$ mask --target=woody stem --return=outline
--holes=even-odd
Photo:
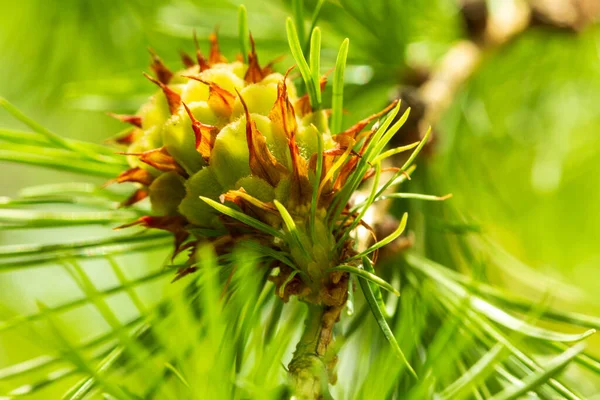
[[[305,328],[301,338],[297,345],[294,355],[288,367],[295,391],[296,399],[301,400],[310,400],[331,398],[328,388],[329,381],[333,374],[331,361],[335,362],[335,357],[329,357],[327,351],[333,337],[333,327],[343,307],[331,307],[306,303],[308,307],[308,313],[305,323]]]

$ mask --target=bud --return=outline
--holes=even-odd
[[[259,64],[253,41],[248,64],[237,61],[227,63],[219,51],[217,39],[213,34],[209,60],[198,51],[198,63],[190,64],[190,57],[185,58],[188,68],[173,73],[152,53],[154,76],[145,76],[160,89],[132,116],[114,115],[119,119],[136,127],[128,135],[129,148],[127,154],[131,169],[122,173],[116,180],[120,182],[134,182],[143,186],[148,193],[154,214],[162,217],[185,218],[190,227],[214,229],[227,234],[232,222],[205,200],[220,202],[278,230],[283,228],[283,219],[274,202],[285,209],[295,223],[298,241],[290,241],[288,251],[306,276],[317,281],[323,279],[323,266],[334,266],[337,261],[331,252],[335,239],[323,220],[335,186],[334,175],[328,174],[337,158],[348,153],[350,140],[357,132],[334,137],[330,134],[325,110],[312,110],[306,96],[300,98],[290,77],[291,68],[283,75]],[[314,189],[320,190],[313,227],[309,227]],[[319,142],[321,143],[322,173],[318,178],[316,172]],[[311,290],[312,297],[320,297],[319,285]]]
[[[321,91],[327,83],[318,73],[318,65],[309,68],[292,36],[290,44],[308,91],[307,95],[299,96],[290,75],[293,66],[284,75],[273,71],[270,64],[261,68],[252,38],[247,63],[236,61],[228,63],[220,52],[216,35],[211,35],[211,47],[208,58],[197,50],[196,63],[190,56],[183,57],[186,69],[172,73],[154,53],[152,67],[155,76],[145,75],[159,89],[134,116],[116,116],[135,128],[118,142],[128,144],[127,155],[131,168],[118,176],[114,181],[135,183],[141,187],[124,203],[131,204],[148,196],[154,213],[124,226],[137,225],[169,231],[175,236],[175,254],[205,241],[213,242],[217,252],[226,253],[237,242],[254,242],[270,260],[267,264],[279,272],[269,277],[276,284],[276,293],[285,301],[294,296],[316,308],[314,327],[321,332],[313,350],[300,344],[289,370],[298,379],[309,357],[317,357],[321,365],[332,336],[333,328],[348,297],[350,271],[382,283],[381,279],[359,267],[368,255],[375,260],[378,249],[401,234],[407,220],[389,237],[365,249],[355,244],[353,236],[361,226],[374,237],[374,232],[363,220],[366,210],[381,197],[381,192],[402,178],[415,155],[401,168],[386,168],[396,174],[380,188],[381,160],[416,145],[384,152],[385,146],[406,120],[409,111],[396,120],[400,105],[394,104],[340,132],[330,132],[329,113],[320,106]],[[375,180],[368,198],[352,203],[353,195],[365,180]],[[187,264],[178,272],[177,279],[196,271],[194,250]],[[339,127],[342,109],[337,99],[332,111]],[[343,81],[343,72],[334,78],[334,95]],[[384,121],[367,130],[370,123],[389,113]],[[339,52],[344,63],[348,44],[346,40]],[[320,48],[320,31],[315,28],[317,41]],[[326,366],[333,382],[332,366]],[[426,139],[416,148],[419,152]]]

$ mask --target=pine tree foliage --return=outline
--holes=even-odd
[[[0,107],[23,128],[0,129],[0,160],[79,175],[81,183],[49,183],[23,189],[17,196],[0,198],[0,222],[3,236],[14,235],[16,243],[0,246],[0,269],[6,289],[14,282],[60,282],[60,296],[28,296],[26,291],[0,307],[0,337],[9,361],[0,363],[0,398],[55,398],[76,399],[289,398],[293,391],[286,368],[302,332],[306,306],[293,298],[285,305],[277,295],[265,262],[279,256],[263,246],[242,244],[229,254],[218,256],[210,246],[199,246],[195,273],[171,283],[184,258],[171,259],[174,241],[169,234],[152,230],[111,230],[149,213],[147,202],[121,209],[129,191],[96,183],[114,178],[129,166],[113,148],[83,140],[69,139],[44,127],[6,99],[0,99]],[[493,284],[492,271],[514,271],[534,286],[540,275],[519,261],[470,217],[463,203],[434,196],[453,191],[451,182],[460,183],[460,176],[441,183],[436,158],[416,157],[427,141],[427,136],[410,158],[402,172],[388,181],[396,193],[384,193],[377,184],[363,188],[366,202],[393,201],[388,213],[400,217],[407,211],[405,243],[413,236],[412,246],[382,246],[380,263],[360,256],[360,268],[351,265],[336,267],[351,274],[348,302],[336,329],[334,347],[338,354],[337,383],[328,389],[335,399],[399,398],[585,399],[600,379],[600,357],[585,346],[600,325],[596,311],[586,314],[568,311],[550,298],[579,297],[579,290],[563,284],[537,302]],[[282,16],[293,16],[287,26],[296,26],[297,42],[292,40],[291,52],[299,71],[297,78],[313,101],[332,108],[339,131],[384,107],[397,76],[408,72],[414,56],[429,64],[440,58],[461,33],[456,19],[449,17],[453,2],[438,0],[430,4],[345,0],[279,3],[246,2],[247,17],[230,3],[166,6],[159,17],[151,10],[140,18],[156,19],[155,27],[165,42],[189,35],[196,26],[200,37],[219,23],[223,52],[250,46],[238,33],[250,29],[266,57],[289,51]],[[124,93],[111,92],[112,81],[80,84],[83,93],[103,96],[126,113],[139,91],[135,83]],[[310,39],[316,25],[321,28],[323,53],[320,67],[311,52],[318,45]],[[325,92],[317,91],[320,75],[330,66],[336,69]],[[385,183],[380,167],[376,166],[372,180]],[[456,154],[468,151],[455,136]],[[133,83],[137,74],[120,76]],[[459,117],[450,112],[443,123]],[[390,242],[404,232],[398,228]],[[373,76],[364,83],[366,70]],[[270,17],[269,24],[256,22]],[[125,2],[135,9],[138,2]]]

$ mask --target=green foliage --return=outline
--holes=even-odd
[[[287,34],[291,53],[295,60],[299,69],[305,84],[307,91],[309,95],[310,103],[315,109],[320,109],[320,102],[317,92],[320,91],[318,83],[313,78],[313,73],[302,52],[302,48],[300,43],[300,39],[298,35],[297,28],[290,16],[286,21]],[[311,64],[316,63],[313,67],[318,67],[318,57],[316,54],[311,57]]]
[[[353,273],[361,289],[353,295],[354,315],[343,316],[336,345],[340,350],[339,383],[333,387],[334,398],[517,398],[521,396],[582,399],[594,391],[600,375],[597,347],[578,345],[600,327],[597,304],[584,309],[573,300],[587,297],[565,285],[554,285],[552,306],[528,293],[544,281],[510,253],[536,264],[556,259],[557,265],[594,263],[595,236],[589,228],[598,213],[594,205],[597,138],[591,134],[600,122],[577,93],[592,93],[599,84],[591,54],[598,35],[596,27],[576,39],[538,30],[518,40],[503,53],[493,54],[461,93],[439,126],[444,133],[439,155],[430,162],[415,158],[428,139],[399,148],[414,151],[393,177],[380,187],[380,162],[396,151],[383,152],[393,135],[403,135],[399,106],[382,121],[356,177],[375,166],[377,175],[367,198],[352,210],[363,214],[371,203],[392,198],[403,223],[394,234],[372,245],[357,261],[408,230],[417,234],[412,251],[370,271],[365,258],[362,270],[352,266],[336,267]],[[116,210],[124,194],[93,184],[63,184],[26,188],[17,197],[0,199],[1,236],[8,243],[0,248],[0,271],[3,275],[0,342],[6,353],[0,360],[0,397],[31,398],[284,398],[289,395],[285,368],[273,360],[288,360],[305,311],[296,303],[282,304],[260,266],[268,258],[294,266],[284,255],[254,243],[244,243],[235,253],[218,257],[209,247],[200,249],[196,273],[172,284],[171,237],[158,232],[112,233],[107,229],[143,214],[138,209]],[[372,114],[388,102],[387,93],[410,62],[433,63],[461,33],[453,1],[394,2],[346,0],[285,4],[248,1],[249,19],[232,4],[178,4],[166,6],[127,1],[117,7],[97,6],[88,14],[79,1],[52,12],[64,17],[57,33],[41,15],[46,9],[27,8],[31,19],[44,23],[32,33],[25,56],[44,46],[56,54],[42,80],[25,71],[28,93],[37,85],[64,105],[59,89],[66,81],[79,81],[70,90],[81,100],[90,96],[128,111],[138,101],[128,100],[144,91],[134,84],[146,62],[142,51],[131,56],[131,47],[189,39],[194,25],[203,33],[220,21],[223,49],[232,55],[250,44],[238,41],[233,21],[240,17],[240,32],[249,26],[267,56],[286,51],[282,17],[288,9],[295,11],[288,25],[294,57],[313,103],[328,107],[319,89],[319,71],[335,66],[333,89],[333,132],[348,125],[342,109],[347,108],[353,120]],[[0,129],[1,160],[110,179],[122,170],[126,162],[106,147],[54,134],[2,99],[0,105],[32,130]],[[556,154],[565,176],[554,197],[531,189],[533,172]],[[57,67],[69,59],[73,31],[89,25],[81,42],[96,44],[64,71]],[[202,199],[220,211],[275,236],[283,234],[211,199]],[[106,30],[121,18],[133,33],[129,41],[105,42]],[[319,21],[324,47],[336,48],[345,36],[352,40],[352,50],[346,60],[347,40],[338,52],[318,52],[320,39],[310,36]],[[35,293],[35,286],[65,285],[73,296],[57,302],[55,292]],[[331,213],[339,215],[353,192],[363,183],[357,178]],[[456,203],[419,203],[444,198],[428,194],[453,192]],[[362,84],[355,80],[356,67],[371,69],[372,77]],[[23,302],[40,298],[39,309],[27,309],[9,296]],[[559,59],[575,59],[584,53],[585,61],[574,67]],[[543,56],[539,65],[526,64],[532,53]],[[384,193],[387,188],[401,185],[405,192]],[[41,31],[53,33],[47,42],[39,40]],[[569,232],[573,236],[563,243],[559,231]],[[114,70],[127,85],[115,85]],[[401,292],[399,299],[378,288]],[[76,232],[74,225],[97,226]],[[307,32],[303,15],[312,15]],[[15,64],[3,66],[17,76]],[[108,132],[115,126],[107,122],[101,127]],[[532,206],[542,198],[541,210]],[[36,276],[53,278],[43,283]]]

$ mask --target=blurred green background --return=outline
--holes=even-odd
[[[452,204],[466,220],[473,222],[495,244],[507,250],[510,268],[489,272],[495,281],[533,299],[556,283],[549,294],[564,309],[600,315],[600,109],[600,27],[591,24],[577,32],[545,26],[533,26],[503,45],[484,50],[480,65],[455,94],[447,109],[435,124],[436,140],[434,152],[418,164],[430,190],[436,194],[453,193]],[[223,52],[232,60],[237,52],[237,1],[186,0],[60,1],[31,0],[23,2],[3,1],[0,17],[0,93],[42,124],[61,135],[101,143],[123,128],[120,123],[105,115],[105,111],[132,112],[154,89],[141,75],[149,65],[148,47],[152,47],[172,69],[180,68],[179,51],[193,52],[192,31],[196,32],[205,49],[207,35],[218,25]],[[348,7],[343,11],[337,1],[324,2],[320,23],[324,38],[323,71],[334,65],[337,48],[345,36],[351,38],[345,102],[348,121],[361,119],[381,109],[409,81],[408,65],[434,66],[456,42],[469,36],[457,3],[452,0],[412,0],[394,8],[384,1],[341,1]],[[19,312],[32,311],[34,298],[59,303],[71,290],[67,278],[58,270],[40,269],[40,275],[3,274],[0,284],[0,302]],[[262,62],[287,52],[284,22],[292,7],[287,1],[244,1],[248,9],[249,23]],[[2,162],[2,196],[15,196],[24,186],[85,180],[80,176]],[[48,230],[33,237],[26,231],[0,231],[0,241],[4,244],[49,240],[58,233]],[[14,338],[4,338],[0,344],[0,359],[3,364],[15,357]],[[549,282],[532,281],[525,264],[542,273]],[[0,113],[0,126],[23,128],[4,113]],[[70,232],[75,237],[108,232],[109,228]],[[109,285],[114,276],[98,274],[99,285]],[[282,72],[293,62],[289,56],[277,65]],[[307,1],[305,12],[308,19],[317,2]],[[52,290],[47,286],[54,279],[56,283]]]

